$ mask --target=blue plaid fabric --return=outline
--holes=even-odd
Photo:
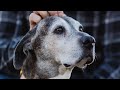
[[[72,17],[81,22],[81,23],[84,27],[84,31],[94,36],[96,40],[96,54],[97,58],[93,64],[89,66],[82,72],[81,71],[76,69],[76,70],[73,71],[74,78],[94,79],[120,79],[120,47],[119,49],[120,41],[120,11],[65,11],[65,12],[67,15]],[[0,72],[6,72],[10,74],[15,74],[16,71],[14,69],[13,65],[12,65],[13,51],[16,45],[21,38],[29,29],[28,19],[30,12],[28,11],[0,11]],[[16,73],[18,74],[20,72]]]
[[[10,75],[18,75],[19,73],[20,72],[14,69],[12,61],[13,57],[13,52],[15,48],[16,45],[23,35],[29,30],[28,17],[30,13],[29,12],[21,11],[0,11],[0,72],[2,73],[6,73]]]
[[[90,66],[88,66],[84,72],[84,78],[93,79],[120,79],[120,46],[119,48],[120,42],[120,11],[76,11],[78,12],[75,11],[71,12],[66,12],[67,14],[71,13],[69,14],[74,17],[83,24],[84,28],[84,31],[87,32],[95,37],[96,41],[96,54],[97,58],[95,62]]]

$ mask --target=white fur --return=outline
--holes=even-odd
[[[62,64],[69,64],[71,65],[76,63],[80,56],[81,58],[83,51],[78,42],[78,37],[76,37],[75,33],[74,35],[75,29],[78,33],[79,29],[80,24],[81,25],[79,22],[72,20],[71,21],[72,25],[73,24],[72,29],[71,27],[65,20],[61,18],[57,18],[53,23],[52,21],[52,25],[49,28],[49,35],[45,37],[44,44],[43,43],[43,48],[47,49],[46,50],[46,53],[51,53],[52,52],[56,57],[55,56],[56,61],[61,63]],[[53,31],[57,26],[61,26],[65,27],[66,31],[66,35],[64,36],[55,35],[52,33]],[[49,49],[50,51],[47,50]],[[49,54],[45,54],[47,55]]]
[[[59,68],[59,75],[58,75],[54,77],[48,79],[70,79],[71,74],[74,67],[70,68],[66,68],[65,66],[61,65]]]

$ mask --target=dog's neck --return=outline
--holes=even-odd
[[[59,74],[57,76],[50,78],[47,79],[70,79],[72,71],[74,67],[70,68],[67,68],[62,65],[59,67]],[[28,78],[24,78],[26,77],[22,74],[20,79],[26,79]]]
[[[63,66],[60,66],[59,71],[59,75],[58,75],[54,77],[48,79],[70,79],[71,74],[74,67],[70,68],[67,68]]]

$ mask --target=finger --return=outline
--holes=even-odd
[[[58,12],[56,11],[48,11],[48,12],[51,16],[58,15]]]
[[[41,16],[41,18],[45,18],[45,17],[49,16],[49,13],[46,11],[35,11],[33,12]]]
[[[58,16],[66,16],[63,11],[58,11],[57,14],[58,12]]]
[[[29,17],[30,27],[30,31],[41,19],[42,18],[38,15],[34,13],[31,13]]]
[[[48,11],[51,16],[64,16],[65,15],[63,11]]]

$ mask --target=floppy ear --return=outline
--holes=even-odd
[[[16,69],[20,69],[23,64],[24,61],[27,55],[29,50],[33,50],[32,47],[31,42],[31,38],[35,35],[37,27],[36,25],[32,30],[28,31],[27,33],[21,40],[17,45],[15,49],[14,54],[13,64]]]

